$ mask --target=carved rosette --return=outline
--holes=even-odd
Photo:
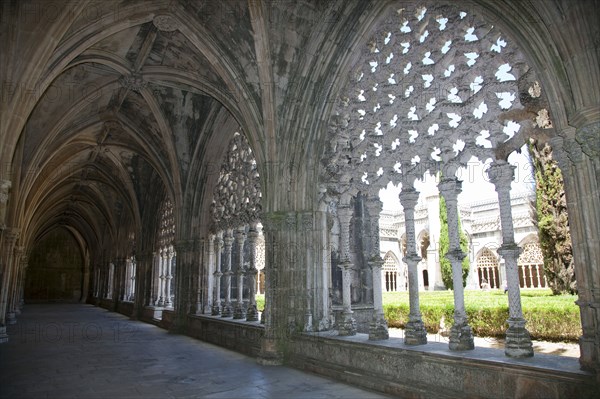
[[[167,15],[158,15],[154,17],[153,22],[154,26],[159,30],[163,32],[171,32],[176,31],[179,27],[177,20],[173,16]]]
[[[147,83],[143,78],[141,74],[137,73],[132,73],[132,74],[121,77],[119,81],[121,85],[125,88],[130,90],[139,92],[146,87]]]

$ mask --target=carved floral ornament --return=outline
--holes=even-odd
[[[175,226],[173,209],[172,202],[167,198],[163,203],[161,210],[161,217],[159,235],[159,246],[164,247],[170,245],[174,242],[175,236]]]
[[[213,195],[213,201],[210,209],[213,226],[215,231],[238,227],[260,220],[261,208],[260,202],[262,197],[259,176],[256,162],[248,143],[243,135],[236,132],[230,142],[221,167],[219,177]]]
[[[178,24],[177,20],[173,17],[169,15],[158,15],[153,18],[153,23],[158,30],[165,32],[170,32],[174,31],[178,29]]]
[[[324,155],[321,179],[332,193],[357,190],[376,194],[391,181],[410,186],[427,172],[434,173],[441,170],[445,176],[451,176],[474,156],[482,162],[499,157],[499,148],[515,135],[518,142],[511,148],[518,148],[525,143],[524,136],[535,129],[552,127],[542,90],[520,52],[497,28],[456,7],[434,3],[413,9],[398,9],[379,25],[366,45],[333,112],[329,132],[329,146]]]

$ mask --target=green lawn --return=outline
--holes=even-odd
[[[556,341],[576,341],[581,334],[581,327],[579,309],[575,303],[577,295],[565,295],[553,296],[549,290],[521,290],[521,300],[524,317],[527,322],[527,327],[534,339],[542,339]],[[471,327],[477,336],[503,336],[507,327],[506,322],[508,318],[508,299],[506,294],[499,290],[483,291],[470,291],[465,291],[465,306]],[[439,332],[442,319],[446,329],[451,326],[453,319],[454,304],[452,291],[435,291],[433,292],[420,292],[419,296],[421,313],[427,330],[433,333]],[[407,292],[383,293],[384,310],[390,326],[403,328],[408,320],[409,301]]]
[[[550,290],[526,290],[521,290],[521,300],[524,317],[527,322],[526,326],[534,339],[576,342],[581,334],[581,326],[579,309],[575,302],[577,295],[565,295],[553,296]],[[503,337],[507,328],[506,321],[508,317],[508,296],[499,290],[483,291],[474,291],[466,290],[465,295],[465,305],[470,324],[476,336],[487,337]],[[431,333],[444,332],[440,327],[442,320],[446,329],[450,328],[453,322],[454,300],[452,291],[419,292],[421,314],[427,330]],[[384,311],[390,327],[404,328],[408,320],[409,306],[408,292],[383,293]],[[264,295],[257,295],[257,308],[262,311],[264,307]]]
[[[555,307],[578,312],[578,308],[574,301],[578,300],[576,295],[563,295],[553,296],[549,289],[521,289],[521,302],[524,309],[530,309],[538,307]],[[492,308],[505,306],[508,307],[508,296],[500,290],[481,291],[465,290],[465,303],[466,307],[473,306],[480,308]],[[453,291],[428,291],[419,293],[420,304],[423,306],[443,304],[448,304],[453,306],[454,302]],[[408,292],[387,292],[383,294],[383,304],[400,304],[404,303],[408,304]]]

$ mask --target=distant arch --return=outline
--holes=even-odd
[[[399,267],[400,263],[398,258],[396,256],[392,251],[388,251],[384,257],[384,261],[382,273],[382,287],[385,292],[398,291],[400,287],[398,279],[399,275]]]
[[[528,240],[527,236],[522,242],[522,251],[518,259],[517,263],[519,271],[519,280],[521,288],[545,288],[548,286],[543,266],[544,262],[543,254],[537,237]]]
[[[498,258],[489,248],[485,247],[479,252],[477,259],[477,270],[479,287],[486,283],[492,288],[496,289],[500,288],[498,264]]]

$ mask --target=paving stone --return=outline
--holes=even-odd
[[[27,305],[19,321],[39,326],[39,332],[23,339],[15,338],[0,346],[0,398],[145,398],[311,398],[382,398],[387,397],[283,366],[268,367],[257,364],[255,359],[189,337],[170,334],[158,327],[130,320],[120,314],[111,314],[109,318],[104,310],[88,305],[72,305],[50,304],[46,305]],[[63,334],[48,341],[45,331],[58,326],[64,331],[78,324],[82,326],[93,325],[100,333],[92,339],[83,328],[72,330],[72,335]],[[123,334],[115,334],[115,321],[120,331],[136,331],[135,339],[125,339]],[[18,325],[9,327],[9,334],[19,334]]]

